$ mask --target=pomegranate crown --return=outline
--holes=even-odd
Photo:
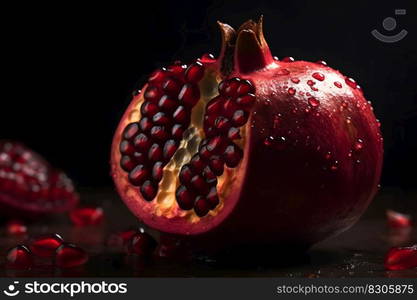
[[[264,68],[274,61],[263,33],[263,16],[261,16],[258,22],[251,20],[249,20],[242,24],[236,32],[230,25],[217,21],[222,34],[222,46],[219,59],[221,63],[221,68],[222,74],[227,75],[234,71],[235,71],[241,74],[250,73]]]

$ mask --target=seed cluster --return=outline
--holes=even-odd
[[[168,68],[163,68],[156,71],[150,76],[147,87],[144,93],[144,101],[141,107],[141,119],[137,122],[128,124],[124,130],[122,140],[120,144],[120,151],[122,155],[120,163],[122,168],[129,173],[128,177],[131,184],[139,187],[141,193],[145,200],[150,201],[155,197],[158,191],[158,185],[162,178],[164,166],[168,163],[178,148],[184,132],[190,125],[191,111],[200,98],[198,83],[204,76],[204,66],[198,61],[188,67],[179,63],[175,64]]]
[[[63,173],[52,169],[46,161],[30,150],[20,144],[7,141],[0,141],[0,188],[2,193],[12,198],[20,205],[34,207],[40,209],[52,209],[56,207],[62,206],[62,202],[74,196],[74,188],[70,179]]]
[[[237,167],[243,156],[243,151],[233,141],[241,138],[239,127],[245,125],[248,121],[250,110],[256,99],[254,94],[255,90],[250,81],[237,78],[233,78],[221,82],[219,86],[219,95],[207,103],[204,119],[204,130],[206,138],[202,140],[199,146],[198,151],[191,159],[189,163],[185,164],[180,170],[179,177],[181,184],[177,189],[176,194],[177,203],[182,209],[187,210],[194,209],[195,213],[201,217],[205,215],[219,204],[219,200],[216,187],[217,185],[217,177],[223,174],[225,165],[230,168]]]

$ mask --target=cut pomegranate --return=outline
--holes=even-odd
[[[11,220],[6,223],[7,232],[10,235],[22,235],[27,233],[27,228],[25,224],[20,220]]]
[[[403,214],[400,213],[392,210],[387,210],[386,213],[387,218],[388,226],[392,228],[399,228],[410,227],[411,225],[411,216]]]
[[[138,254],[136,255],[143,256],[148,256],[152,254],[155,249],[157,245],[157,244],[154,238],[147,233],[145,232],[136,232],[131,238],[129,242],[128,249],[129,253]]]
[[[54,169],[40,156],[19,143],[8,141],[0,141],[0,201],[1,211],[8,214],[29,216],[32,217],[38,214],[55,213],[63,212],[71,209],[78,203],[78,195],[74,192],[74,188],[70,179],[62,172]]]
[[[59,247],[63,244],[63,240],[61,236],[57,234],[53,234],[53,235],[44,236],[37,238],[33,240],[29,247],[33,254],[37,256],[46,258],[54,256],[58,247]]]
[[[406,269],[417,268],[417,245],[409,247],[395,247],[390,249],[387,254],[385,258],[385,268],[388,270],[402,270]]]
[[[63,243],[61,246],[57,248],[55,258],[55,263],[58,267],[63,268],[70,268],[78,266],[85,264],[88,260],[88,254],[82,249],[72,244]]]
[[[110,246],[117,247],[121,247],[127,244],[137,232],[137,231],[132,229],[128,229],[114,234],[111,234],[107,242],[108,245]]]
[[[79,226],[97,225],[103,222],[104,217],[104,213],[102,208],[100,207],[81,207],[75,209],[70,212],[70,218],[74,225]]]
[[[23,245],[19,245],[7,251],[6,261],[6,265],[8,268],[17,269],[28,269],[32,267],[33,262],[32,255],[27,247]]]
[[[382,140],[377,121],[361,90],[343,75],[321,62],[313,63],[286,58],[280,61],[272,56],[264,37],[260,22],[247,21],[236,31],[228,25],[219,23],[223,37],[222,49],[218,59],[206,54],[188,66],[177,64],[156,70],[149,78],[141,93],[134,96],[115,133],[111,155],[111,170],[117,189],[123,200],[133,213],[150,227],[173,234],[197,237],[211,234],[222,245],[221,239],[228,242],[290,243],[302,246],[307,246],[349,228],[365,210],[376,192],[382,166]],[[363,142],[359,150],[354,146],[359,139]]]

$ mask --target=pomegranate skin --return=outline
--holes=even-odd
[[[223,32],[223,49],[218,59],[201,59],[208,73],[215,73],[223,79],[236,77],[249,80],[256,89],[256,100],[251,110],[249,119],[244,128],[243,158],[236,168],[230,190],[221,211],[199,218],[197,222],[193,222],[179,214],[168,217],[155,214],[155,204],[144,199],[129,183],[125,172],[121,169],[119,147],[124,128],[140,116],[138,108],[143,100],[143,94],[135,95],[117,129],[113,141],[111,159],[112,175],[119,193],[130,210],[147,225],[168,234],[180,235],[192,241],[219,248],[232,244],[272,244],[305,249],[317,242],[346,230],[356,222],[376,194],[382,166],[383,144],[378,122],[375,117],[371,106],[365,98],[361,88],[352,80],[324,64],[301,61],[278,61],[273,59],[262,34],[261,25],[247,22],[238,30],[233,58],[226,57],[230,51],[225,51],[235,32],[227,25],[221,24]],[[227,72],[223,70],[231,64],[233,68]]]

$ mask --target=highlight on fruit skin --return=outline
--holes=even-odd
[[[222,47],[218,57],[206,54],[187,65],[179,61],[154,71],[143,88],[134,95],[115,132],[111,152],[111,171],[118,193],[132,212],[147,225],[162,232],[209,241],[215,240],[217,245],[240,243],[282,244],[307,247],[325,238],[345,230],[354,224],[367,207],[377,191],[382,165],[383,144],[378,122],[371,106],[354,80],[333,69],[322,61],[309,62],[287,58],[280,61],[272,56],[263,34],[262,18],[257,22],[248,20],[236,30],[224,23],[218,22],[222,35]]]
[[[14,141],[4,140],[0,140],[0,210],[3,215],[10,216],[34,217],[45,214],[66,212],[76,206],[79,197],[75,190],[72,182],[62,171],[55,169],[45,160],[41,156],[22,144]]]

